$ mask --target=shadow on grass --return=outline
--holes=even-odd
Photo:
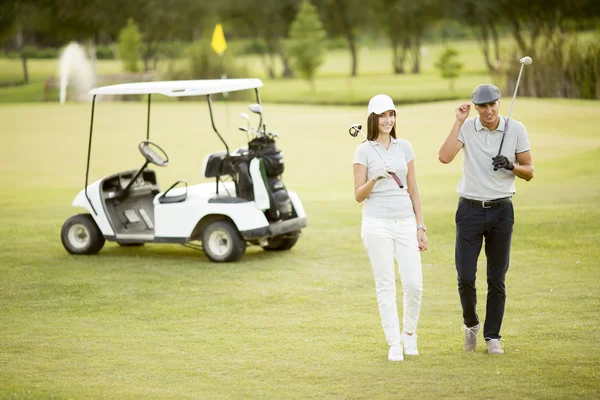
[[[257,246],[249,246],[245,253],[239,261],[231,263],[215,263],[210,261],[202,250],[198,250],[178,245],[172,245],[148,244],[138,247],[122,247],[116,244],[109,243],[96,255],[92,256],[93,258],[110,259],[118,259],[130,261],[137,259],[147,260],[150,259],[169,263],[176,262],[194,262],[196,266],[215,266],[221,264],[234,265],[250,263],[260,265],[264,265],[275,262],[282,261],[291,257],[295,258],[300,254],[294,250],[288,251],[266,251]],[[68,256],[71,257],[83,257],[89,260],[89,257],[81,256]]]

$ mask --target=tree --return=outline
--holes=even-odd
[[[229,0],[221,2],[219,13],[224,22],[224,28],[229,32],[240,37],[256,39],[264,50],[261,54],[261,59],[270,78],[276,78],[275,59],[279,57],[283,65],[282,77],[291,77],[293,72],[289,64],[289,58],[282,40],[287,36],[290,26],[296,15],[299,5],[297,0],[263,0],[258,8],[255,3],[245,0]]]
[[[140,60],[142,36],[138,29],[137,25],[134,20],[132,18],[128,19],[127,24],[119,33],[119,51],[120,57],[124,64],[125,71],[138,72],[138,61]]]
[[[323,43],[326,33],[320,20],[318,12],[315,6],[308,0],[303,0],[297,15],[290,28],[290,53],[293,58],[293,67],[298,75],[310,82],[314,90],[314,77],[317,69],[323,63],[325,48]]]
[[[314,0],[318,6],[324,21],[327,21],[326,29],[331,37],[343,36],[347,40],[351,58],[351,68],[350,75],[354,77],[358,75],[358,46],[357,39],[361,28],[369,26],[369,12],[368,3],[363,0]]]
[[[459,77],[463,64],[457,60],[458,54],[459,54],[457,50],[448,46],[440,55],[435,65],[440,71],[442,78],[449,79],[449,88],[452,93],[454,90],[454,85],[455,79]]]
[[[442,9],[439,0],[422,0],[418,2],[410,0],[375,0],[371,2],[375,18],[383,28],[391,43],[393,52],[393,67],[396,74],[405,73],[405,63],[412,60],[411,73],[420,73],[422,36],[426,29],[434,22],[442,17]]]
[[[34,34],[35,27],[45,25],[45,19],[40,0],[8,0],[0,4],[0,37],[14,36],[15,40],[15,47],[19,51],[22,63],[23,77],[23,83],[28,85],[29,81],[28,60],[30,44]]]
[[[469,26],[480,46],[487,69],[491,73],[497,72],[501,64],[500,47],[498,31],[498,27],[503,23],[504,14],[503,9],[507,6],[500,3],[504,0],[498,0],[495,2],[484,2],[473,0],[457,0],[448,11],[449,16],[456,18]]]

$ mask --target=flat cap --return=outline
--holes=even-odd
[[[472,94],[472,102],[476,105],[480,105],[494,102],[500,99],[501,95],[499,88],[491,84],[483,84],[476,87]]]

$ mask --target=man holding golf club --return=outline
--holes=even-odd
[[[355,198],[358,203],[366,202],[363,207],[361,236],[373,269],[377,300],[384,333],[389,346],[388,360],[402,362],[404,355],[418,355],[416,328],[420,311],[422,292],[422,277],[420,251],[426,250],[428,245],[423,219],[414,163],[415,155],[409,142],[396,137],[396,119],[397,111],[391,98],[386,95],[377,95],[370,100],[368,107],[368,124],[367,135],[363,134],[361,125],[353,125],[350,129],[350,135],[357,136],[359,132],[368,139],[357,147],[353,163]],[[403,331],[400,332],[396,298],[395,271],[394,256],[398,262],[404,296]]]
[[[445,164],[451,163],[459,151],[463,149],[463,172],[457,190],[460,196],[455,219],[456,233],[455,260],[458,278],[458,289],[462,306],[465,336],[463,347],[465,351],[472,351],[476,348],[481,325],[476,310],[476,280],[477,262],[484,239],[487,262],[487,282],[488,286],[486,312],[483,334],[489,354],[503,354],[500,331],[505,307],[505,278],[509,265],[510,248],[514,221],[514,215],[511,197],[515,192],[515,176],[528,181],[534,177],[528,134],[523,124],[510,118],[521,74],[519,76],[508,118],[499,116],[500,98],[500,89],[490,84],[479,85],[472,93],[472,101],[478,114],[475,118],[468,118],[471,104],[463,104],[455,109],[456,119],[448,136],[439,151],[439,160]]]

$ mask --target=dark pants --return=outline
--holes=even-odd
[[[504,314],[506,294],[505,289],[505,277],[509,266],[510,250],[514,221],[514,212],[512,203],[506,204],[491,208],[481,208],[459,201],[456,217],[456,237],[455,260],[458,277],[458,289],[462,306],[464,323],[468,328],[479,324],[479,320],[476,310],[476,280],[477,262],[482,246],[483,238],[485,238],[485,250],[487,261],[487,282],[488,286],[485,323],[483,332],[486,339],[500,339],[500,330]]]

